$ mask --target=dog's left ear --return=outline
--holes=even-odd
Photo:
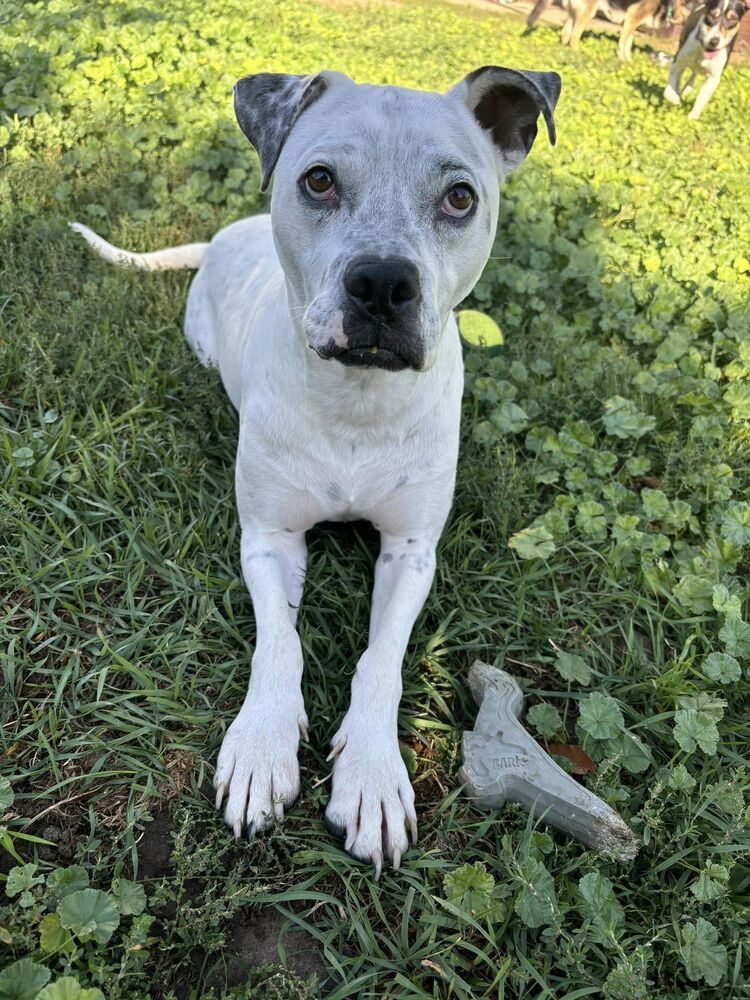
[[[270,73],[261,73],[242,78],[234,85],[234,110],[241,129],[258,154],[261,167],[260,191],[266,191],[281,150],[293,125],[302,113],[324,93],[337,74],[324,72],[316,75],[304,76]]]
[[[550,142],[555,145],[556,135],[553,112],[561,91],[561,78],[557,73],[522,71],[487,65],[472,72],[449,91],[448,95],[462,100],[491,139],[495,148],[499,173],[503,176],[517,167],[527,155],[537,135],[537,120],[540,113],[545,121]]]

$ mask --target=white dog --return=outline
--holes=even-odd
[[[270,214],[241,221],[222,230],[211,242],[138,255],[115,248],[81,225],[75,227],[105,259],[147,269],[198,268],[187,302],[185,336],[204,363],[216,365],[240,418],[235,488],[242,530],[241,562],[256,617],[257,637],[247,697],[223,740],[215,776],[216,802],[236,836],[261,830],[299,794],[298,742],[308,729],[301,688],[302,650],[295,628],[306,564],[305,531],[322,520],[369,519],[381,534],[367,645],[353,675],[350,706],[332,740],[333,784],[325,819],[356,857],[374,862],[378,874],[386,857],[397,869],[411,833],[416,840],[414,796],[396,739],[402,662],[414,623],[432,586],[436,546],[453,499],[463,377],[461,347],[452,309],[471,292],[489,255],[495,235],[500,181],[525,158],[534,140],[540,112],[554,144],[553,111],[561,88],[558,75],[485,67],[468,75],[445,95],[357,84],[337,72],[301,77],[266,73],[244,78],[235,86],[235,109],[240,126],[260,156],[263,190],[276,171]]]

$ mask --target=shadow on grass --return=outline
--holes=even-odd
[[[658,85],[642,77],[637,78],[632,80],[628,80],[628,85],[637,93],[647,101],[652,101],[657,100],[663,102],[663,92],[667,77],[667,68],[665,68],[664,85]]]

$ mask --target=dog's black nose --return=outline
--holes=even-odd
[[[720,43],[720,39],[716,38],[710,38],[707,44],[707,48],[710,50],[714,50],[718,48]]]
[[[418,300],[420,296],[420,286],[419,271],[413,263],[404,258],[378,259],[365,259],[361,258],[350,263],[343,276],[343,282],[347,295],[356,305],[370,316],[384,319],[393,318]]]

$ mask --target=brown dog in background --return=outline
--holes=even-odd
[[[625,61],[631,60],[631,53],[634,35],[638,28],[649,19],[657,15],[661,9],[675,21],[682,21],[687,13],[681,0],[674,0],[674,6],[670,14],[668,14],[667,3],[663,0],[639,0],[628,8],[620,35],[618,46],[618,57]]]
[[[662,16],[670,16],[676,20],[682,20],[686,14],[682,0],[674,0],[673,10],[669,11],[670,0],[635,0],[627,5],[627,13],[614,9],[604,0],[562,0],[562,4],[567,14],[567,19],[563,26],[560,37],[561,44],[568,45],[574,50],[578,48],[582,34],[589,26],[599,6],[609,21],[623,23],[618,50],[621,59],[629,59],[633,36],[638,27],[651,18]],[[552,0],[538,0],[527,20],[527,29],[532,29]]]
[[[568,45],[573,49],[577,49],[583,32],[588,26],[595,14],[600,0],[562,0],[562,4],[567,14],[567,19],[563,26],[560,37],[561,44]],[[538,0],[527,20],[527,30],[532,29],[551,2],[551,0]]]

